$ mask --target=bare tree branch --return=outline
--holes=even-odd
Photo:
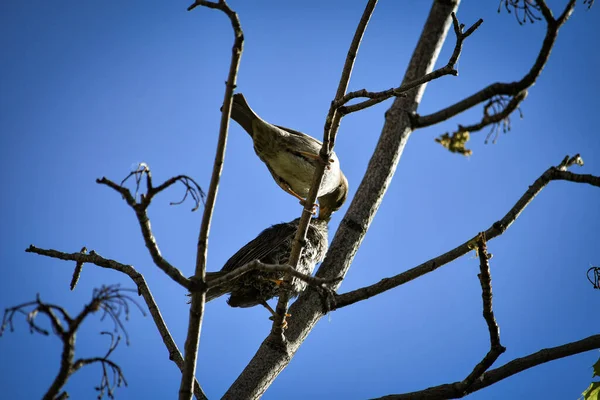
[[[498,9],[498,13],[500,13],[502,5],[504,4],[506,11],[510,14],[514,11],[518,23],[522,25],[529,21],[531,24],[542,19],[537,14],[540,10],[540,6],[532,1],[528,0],[501,0]]]
[[[106,354],[102,357],[96,357],[80,359],[76,360],[71,367],[71,373],[75,372],[82,367],[88,365],[95,363],[100,363],[103,371],[100,384],[96,389],[99,393],[98,398],[102,398],[105,391],[106,391],[109,398],[114,399],[114,390],[122,385],[127,386],[127,382],[120,366],[109,359],[108,358],[118,345],[120,341],[120,337],[115,338],[113,334],[109,332],[101,332],[101,334],[111,336],[111,344]],[[112,385],[109,376],[109,369],[113,376]]]
[[[480,273],[478,276],[482,289],[483,311],[483,316],[487,324],[490,337],[490,344],[491,348],[500,347],[500,339],[499,328],[495,319],[492,306],[492,299],[491,274],[489,260],[491,257],[487,250],[487,240],[485,236],[485,232],[480,232],[477,244],[477,250],[480,262]]]
[[[511,376],[533,367],[555,360],[592,350],[600,348],[600,335],[594,335],[584,339],[555,347],[543,349],[537,352],[524,357],[515,359],[500,367],[489,371],[483,374],[481,378],[473,383],[466,391],[462,392],[457,389],[460,382],[451,383],[433,387],[420,391],[408,393],[391,395],[378,398],[373,400],[398,400],[421,399],[425,400],[461,398],[469,394],[487,387]]]
[[[75,318],[71,318],[64,308],[59,306],[42,302],[38,294],[36,301],[22,304],[5,310],[0,336],[8,324],[13,331],[13,321],[16,311],[27,316],[27,321],[31,330],[48,336],[49,332],[38,325],[36,321],[37,314],[44,314],[50,319],[54,332],[59,338],[63,344],[59,372],[43,398],[45,400],[63,399],[69,397],[66,392],[59,393],[70,377],[83,366],[96,362],[101,362],[103,369],[103,375],[100,386],[95,389],[100,392],[98,398],[102,398],[105,390],[110,398],[114,398],[113,392],[115,388],[126,382],[120,367],[108,359],[118,344],[119,340],[115,340],[114,335],[109,333],[112,338],[110,347],[103,358],[84,359],[73,362],[76,342],[76,334],[84,320],[91,314],[101,310],[105,311],[105,316],[109,315],[115,323],[115,332],[127,333],[120,319],[121,313],[129,311],[128,302],[136,302],[125,294],[129,289],[123,289],[116,285],[112,286],[104,286],[99,289],[94,289],[92,299]],[[115,384],[111,385],[108,377],[107,366],[110,368],[115,378]],[[58,311],[66,322],[67,330],[53,311]],[[29,313],[25,312],[29,307],[34,307]]]
[[[184,350],[185,354],[184,366],[179,393],[179,400],[191,399],[194,380],[201,327],[204,312],[206,289],[205,278],[209,231],[223,166],[230,118],[233,92],[236,86],[237,74],[239,67],[243,49],[244,36],[238,16],[228,5],[225,0],[219,0],[218,3],[200,0],[196,0],[187,10],[191,10],[198,6],[203,6],[221,11],[226,14],[231,23],[234,35],[234,42],[232,50],[232,56],[224,96],[218,141],[212,175],[199,233],[194,279],[200,286],[200,290],[192,293],[188,329]]]
[[[332,242],[327,256],[315,276],[326,278],[344,276],[379,206],[394,173],[405,144],[412,131],[408,114],[415,111],[427,85],[422,85],[406,93],[406,97],[396,98],[392,107],[386,114],[386,123],[366,173]],[[286,367],[297,350],[317,322],[323,316],[323,306],[320,292],[309,287],[297,298],[288,311],[294,316],[289,322],[284,343],[270,335],[262,344],[248,365],[225,394],[224,399],[259,398],[282,370]],[[449,2],[437,0],[433,4],[432,8],[405,75],[404,82],[409,82],[425,75],[432,70],[451,23],[451,13],[456,10],[458,1]],[[330,113],[326,121],[325,132],[335,131],[339,122],[339,112]],[[341,86],[335,99],[341,98],[347,88]],[[327,134],[324,142],[328,144],[332,136]],[[353,59],[356,55],[350,51],[348,58]],[[322,147],[321,156],[325,161],[324,151]],[[311,204],[310,197],[306,203]]]
[[[131,265],[127,265],[111,259],[104,258],[94,251],[90,251],[89,254],[77,252],[78,253],[66,253],[51,249],[45,249],[39,248],[33,245],[31,245],[24,251],[67,261],[74,261],[78,263],[91,263],[103,268],[111,269],[122,272],[130,276],[133,274],[139,274]],[[192,283],[186,277],[183,286],[189,290],[193,287]]]
[[[492,299],[491,276],[489,261],[491,257],[487,251],[487,247],[485,233],[481,231],[476,244],[480,262],[480,274],[478,274],[482,290],[483,310],[483,316],[488,327],[490,342],[490,349],[481,361],[464,380],[457,385],[457,390],[461,392],[467,391],[473,384],[476,380],[480,379],[484,372],[489,369],[498,358],[506,349],[500,342],[500,337],[499,328],[496,322],[492,306]]]
[[[70,285],[71,292],[75,289],[75,288],[79,280],[82,270],[84,262],[82,261],[78,261],[75,268]],[[88,249],[84,246],[80,251],[81,254],[86,254]]]
[[[0,327],[0,337],[8,326],[13,333],[14,329],[14,320],[15,314],[20,314],[25,315],[29,327],[30,333],[38,333],[47,336],[51,333],[39,325],[36,318],[40,313],[44,314],[49,318],[53,331],[57,336],[62,337],[65,333],[63,325],[60,319],[55,312],[58,312],[68,325],[72,323],[72,319],[63,307],[42,302],[38,293],[35,301],[25,303],[5,309],[2,324]],[[31,306],[36,306],[29,312],[23,311]]]
[[[184,359],[175,342],[162,316],[154,298],[143,276],[133,266],[120,263],[116,261],[102,257],[93,250],[88,254],[80,253],[65,253],[54,250],[47,250],[31,246],[25,251],[33,253],[63,260],[74,261],[78,263],[91,263],[101,267],[119,271],[129,276],[136,285],[139,293],[143,298],[147,306],[151,316],[169,353],[169,359],[173,361],[181,371],[183,369],[184,363]],[[198,400],[202,400],[207,398],[197,380],[194,383],[194,395]]]
[[[454,13],[452,13],[453,24],[456,37],[456,44],[452,55],[446,65],[419,78],[403,84],[399,87],[380,92],[369,92],[364,89],[346,94],[339,100],[334,103],[340,113],[345,115],[365,109],[388,99],[394,96],[401,96],[406,92],[418,86],[446,75],[458,76],[458,72],[455,67],[462,50],[462,45],[465,39],[471,35],[483,22],[481,18],[465,32],[463,34],[464,25],[460,24]],[[349,101],[359,97],[366,97],[370,99],[368,100],[348,106],[344,105]]]
[[[146,211],[152,199],[156,194],[172,185],[179,180],[180,176],[170,179],[157,188],[153,188],[152,183],[150,170],[144,164],[147,181],[147,193],[143,195],[141,201],[138,203],[135,198],[128,189],[104,177],[96,180],[97,183],[105,185],[113,189],[121,194],[127,203],[134,211],[141,229],[143,238],[146,246],[156,266],[165,272],[169,277],[182,286],[189,289],[192,283],[181,273],[181,271],[168,262],[162,255],[152,231],[150,220]],[[131,173],[128,177],[133,175]]]
[[[559,18],[554,20],[552,13],[543,0],[536,0],[535,9],[540,9],[547,25],[547,30],[542,46],[532,67],[521,80],[510,83],[495,83],[456,103],[432,114],[422,116],[415,114],[411,117],[414,129],[430,126],[451,118],[481,103],[488,101],[496,96],[504,95],[511,96],[511,100],[505,108],[493,115],[485,115],[480,122],[466,127],[461,127],[453,133],[454,142],[465,139],[465,132],[473,132],[504,120],[516,109],[527,94],[527,90],[535,83],[549,58],[552,49],[555,43],[559,30],[571,14],[575,6],[576,0],[570,0]],[[445,136],[451,137],[446,133],[438,141],[442,142]],[[528,2],[524,3],[529,3],[528,7],[535,6]],[[469,153],[466,150],[463,154]]]
[[[341,308],[369,298],[411,281],[423,275],[433,271],[466,254],[473,249],[473,244],[477,241],[477,236],[441,255],[399,274],[389,278],[384,278],[380,282],[339,295],[334,296],[333,310]],[[558,167],[551,167],[542,174],[528,189],[525,193],[502,219],[496,222],[485,231],[486,240],[489,241],[502,234],[508,229],[526,207],[550,181],[563,180],[579,183],[586,183],[600,188],[600,177],[591,175],[575,174],[562,169],[569,165],[577,164],[581,165],[581,158],[577,155],[573,157],[566,157]]]

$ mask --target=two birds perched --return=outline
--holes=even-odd
[[[255,152],[265,164],[278,185],[287,192],[304,203],[312,183],[312,178],[317,165],[322,162],[319,153],[323,143],[303,133],[269,123],[260,118],[250,107],[243,95],[239,93],[234,95],[231,116],[252,138]],[[323,261],[328,248],[328,224],[332,213],[340,209],[347,197],[348,181],[341,170],[337,156],[333,153],[326,169],[317,196],[320,208],[318,217],[311,219],[304,250],[297,266],[298,272],[311,275],[317,263]],[[232,256],[219,272],[207,272],[206,278],[209,282],[252,261],[257,260],[267,264],[286,264],[290,257],[293,240],[299,223],[299,218],[289,222],[277,224],[266,229]],[[207,292],[206,302],[230,292],[228,304],[233,307],[250,307],[261,304],[274,314],[267,301],[278,294],[279,285],[284,273],[266,273],[259,271],[252,271],[227,284],[212,288]],[[290,289],[292,297],[298,295],[306,286],[306,282],[293,278]]]

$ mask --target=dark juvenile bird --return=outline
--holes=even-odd
[[[206,278],[207,283],[252,261],[257,260],[267,264],[286,264],[289,258],[294,238],[299,222],[299,218],[290,222],[277,224],[266,229],[255,238],[244,246],[230,258],[219,272],[206,272]],[[227,303],[232,307],[250,307],[261,304],[275,314],[272,308],[267,304],[268,300],[278,295],[280,280],[284,278],[284,273],[271,273],[260,271],[251,271],[241,276],[228,284],[219,286],[209,289],[206,295],[207,302],[227,293],[231,293]],[[305,246],[297,268],[299,272],[309,275],[313,272],[315,265],[323,260],[328,248],[328,220],[313,218],[310,223]],[[306,288],[306,283],[294,277],[289,288],[293,298]]]
[[[319,140],[300,132],[264,121],[251,109],[243,95],[239,93],[233,96],[231,116],[253,139],[255,152],[266,165],[278,185],[304,203],[312,183],[312,179],[316,166],[322,161],[319,155],[322,144]],[[346,199],[348,190],[348,182],[341,170],[337,155],[332,153],[319,190],[317,196],[320,206],[320,218],[327,219],[334,212],[340,209]]]

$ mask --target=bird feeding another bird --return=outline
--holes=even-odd
[[[280,126],[274,125],[260,118],[250,107],[242,93],[233,95],[231,118],[239,124],[252,138],[255,152],[265,164],[278,185],[284,190],[300,200],[303,205],[311,186],[315,169],[318,164],[323,162],[319,154],[322,146],[322,142],[304,133]],[[337,155],[333,152],[323,176],[322,182],[317,195],[320,207],[319,218],[328,220],[332,213],[340,209],[347,198],[348,182],[341,169]]]
[[[277,224],[266,229],[235,253],[225,264],[220,272],[206,272],[206,279],[207,283],[249,263],[255,260],[259,260],[263,263],[284,265],[288,263],[294,239],[300,219],[298,218],[290,222]],[[275,312],[266,302],[278,294],[280,283],[284,277],[285,272],[267,272],[255,270],[247,273],[225,284],[211,288],[206,292],[206,302],[210,301],[227,293],[231,294],[226,302],[232,307],[251,307],[261,304],[275,316]],[[296,270],[307,275],[311,275],[317,263],[322,262],[328,250],[328,220],[316,218],[312,218],[307,232],[305,246],[297,265]],[[307,283],[293,276],[289,286],[291,297],[295,297],[305,289]]]

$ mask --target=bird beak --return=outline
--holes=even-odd
[[[333,212],[331,209],[332,208],[320,206],[319,208],[319,212],[318,219],[328,221],[331,219],[331,216]]]

